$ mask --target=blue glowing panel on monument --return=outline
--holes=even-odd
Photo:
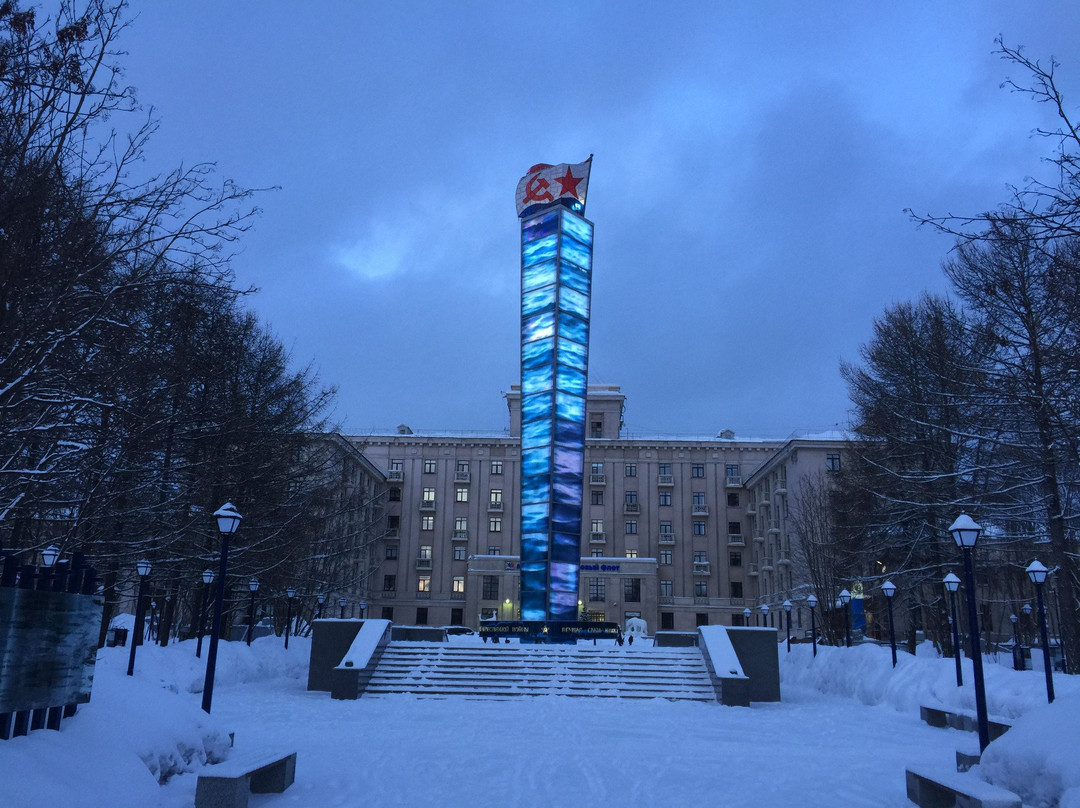
[[[521,374],[521,617],[526,620],[576,620],[580,550],[591,272],[593,225],[563,208],[548,210],[522,221]]]

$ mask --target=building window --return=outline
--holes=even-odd
[[[463,576],[454,576],[452,579],[452,592],[457,593],[464,593],[465,589],[465,580]]]
[[[672,469],[671,463],[665,463],[659,463],[658,475],[669,476],[672,474],[671,468]]]
[[[623,598],[625,602],[641,602],[641,578],[623,578]]]
[[[671,506],[672,500],[671,491],[663,491],[659,493],[659,506]]]
[[[423,593],[430,593],[431,589],[431,577],[427,575],[423,575],[418,577],[417,591]]]
[[[637,491],[625,491],[625,504],[637,504],[638,500]]]
[[[387,607],[383,606],[382,609],[382,619],[387,620],[393,622],[394,611],[393,607]]]
[[[625,558],[638,558],[638,550],[634,549],[627,549],[625,552]]]
[[[594,419],[590,423],[590,438],[603,438],[603,421]]]
[[[489,532],[501,532],[502,528],[502,518],[497,516],[489,517]]]
[[[731,598],[743,598],[743,583],[740,581],[732,581],[730,584]]]
[[[695,520],[692,524],[693,524],[693,534],[699,536],[706,536],[706,521]]]
[[[703,580],[694,580],[694,591],[695,597],[708,597],[707,585],[707,581]]]
[[[705,505],[705,492],[693,492],[692,497],[692,504],[696,506],[699,505]]]
[[[400,515],[387,515],[387,521],[386,526],[388,530],[395,530],[399,529],[400,525]]]
[[[605,595],[605,583],[603,578],[599,577],[588,577],[589,602],[604,602],[606,598]]]
[[[596,489],[591,491],[591,505],[604,505],[604,496],[603,498],[604,490],[602,489]]]
[[[624,476],[629,477],[637,477],[637,465],[633,463],[629,463],[625,464],[624,471]]]
[[[427,531],[434,530],[434,516],[429,515],[421,516],[421,530]]]
[[[456,501],[464,503],[469,501],[469,489],[464,487],[459,487],[455,489],[455,497]]]
[[[501,555],[501,546],[495,545],[488,545],[488,555]]]
[[[729,566],[734,567],[741,567],[742,563],[741,552],[735,551],[730,551],[729,554]]]
[[[427,625],[428,621],[428,607],[418,607],[416,610],[416,625]]]
[[[498,576],[490,575],[484,575],[482,578],[482,599],[487,600],[497,600],[499,596]]]
[[[670,612],[661,612],[661,630],[674,630],[674,614]]]
[[[403,471],[403,463],[402,459],[390,460],[390,470],[395,471]]]
[[[591,522],[591,533],[604,533],[604,526],[603,519],[592,519]]]
[[[492,460],[490,463],[490,473],[493,475],[501,475],[503,472],[503,461],[499,460]]]
[[[637,534],[638,530],[638,525],[637,520],[625,520],[625,533],[630,535]]]
[[[402,498],[401,495],[401,489],[398,487],[393,487],[389,489],[388,500],[392,502],[400,502]]]
[[[740,503],[739,497],[739,493],[727,493],[727,505],[730,507],[738,507]]]
[[[709,625],[708,617],[708,613],[695,613],[695,624],[697,627]]]
[[[593,548],[591,551],[591,556],[599,558],[604,556],[604,550],[599,548]]]
[[[383,591],[390,592],[396,591],[396,575],[392,574],[383,575]]]
[[[430,560],[432,557],[432,545],[421,545],[419,548],[418,559]]]
[[[591,474],[602,475],[604,472],[603,463],[595,462],[591,464]]]
[[[739,478],[739,464],[726,464],[726,478]]]
[[[659,592],[660,596],[665,597],[673,597],[673,582],[670,580],[661,580]]]
[[[731,535],[741,535],[741,522],[737,521],[729,521],[728,524],[728,533]]]
[[[468,461],[457,461],[457,472],[462,473],[469,473],[470,470]]]
[[[466,555],[467,549],[465,544],[457,543],[453,548],[453,559],[456,561],[464,561],[467,557]]]
[[[694,463],[696,464],[692,464],[691,471],[691,476],[695,478],[703,478],[705,475],[705,468],[704,464]]]
[[[668,520],[661,520],[659,523],[659,533],[662,535],[672,535],[673,531],[672,526],[672,522]]]
[[[826,454],[825,463],[827,471],[834,472],[838,472],[840,469],[840,455],[831,453],[830,454]]]
[[[431,487],[424,487],[422,494],[422,499],[424,503],[433,503],[435,500],[435,488]]]
[[[661,549],[659,552],[659,565],[672,565],[672,551],[669,549]]]
[[[503,502],[503,493],[501,489],[491,489],[489,495],[489,501],[490,505],[501,505]]]
[[[468,527],[468,517],[464,516],[455,517],[455,531],[467,531]]]
[[[433,460],[424,460],[424,474],[432,474],[436,473],[437,467],[437,461]]]
[[[707,555],[707,551],[701,550],[696,550],[693,555],[694,559],[694,563],[699,564],[708,562]]]
[[[390,560],[395,560],[398,558],[399,546],[396,544],[387,544],[385,548],[385,559]]]

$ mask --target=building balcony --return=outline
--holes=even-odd
[[[467,484],[471,482],[471,473],[468,471],[456,471],[454,477],[454,483],[460,483]]]
[[[692,515],[697,516],[709,516],[709,506],[705,504],[694,504],[692,507]]]
[[[745,547],[745,542],[743,536],[740,534],[728,534],[728,547],[738,547],[740,548]]]
[[[765,535],[754,535],[752,541],[756,543],[765,543]]]
[[[695,562],[693,565],[693,575],[711,575],[710,562]]]
[[[602,544],[606,543],[606,532],[590,532],[590,544]]]
[[[694,596],[694,605],[710,605],[710,598],[706,596]]]
[[[746,565],[747,575],[755,577],[759,575],[759,569],[757,563],[750,563]]]
[[[397,482],[399,483],[404,481],[404,472],[401,470],[391,470],[387,472],[387,478],[388,482]]]
[[[636,515],[640,513],[640,504],[635,502],[633,503],[627,501],[624,505],[624,514],[629,515]]]
[[[745,513],[748,515],[757,515],[757,507],[755,502],[748,502],[745,508]]]
[[[463,591],[457,592],[459,591],[452,591],[450,594],[450,598],[453,600],[465,600],[465,592]]]
[[[675,540],[676,538],[674,533],[659,533],[658,538],[659,544],[664,545],[671,545],[675,544]]]
[[[675,600],[673,596],[659,596],[658,602],[662,605],[674,604],[674,600]]]
[[[727,475],[725,483],[726,487],[731,488],[740,488],[743,484],[743,479],[741,476],[733,475]]]
[[[599,474],[592,473],[594,474],[590,474],[590,485],[595,486],[602,486],[606,485],[606,474],[601,473]]]
[[[670,474],[660,474],[657,479],[657,485],[660,487],[672,487],[674,484],[674,476]]]
[[[779,520],[770,520],[768,524],[768,532],[772,534],[778,534],[780,531],[780,527]]]
[[[779,565],[788,566],[790,567],[793,563],[791,557],[784,556],[777,559],[777,562]]]
[[[783,480],[778,481],[777,485],[775,489],[775,493],[779,495],[786,495],[788,491],[786,479],[781,479]]]
[[[421,570],[432,570],[432,558],[418,558],[414,560],[416,569]]]
[[[383,590],[378,596],[379,599],[396,599],[396,590]]]
[[[452,534],[452,541],[467,541],[469,537],[468,530],[455,530]]]
[[[436,505],[435,500],[431,499],[432,500],[423,500],[420,502],[419,509],[422,511],[433,511],[436,509]]]
[[[399,538],[399,528],[387,528],[384,535],[384,539],[395,539]]]
[[[767,556],[762,558],[761,567],[762,571],[770,572],[774,570],[774,565],[773,558]]]
[[[497,502],[488,502],[488,512],[504,512],[504,503],[501,501]]]
[[[419,591],[415,594],[417,599],[430,599],[431,595],[430,591]]]

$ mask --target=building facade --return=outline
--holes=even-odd
[[[650,629],[690,630],[701,624],[744,625],[743,609],[751,608],[757,623],[760,603],[773,603],[798,586],[785,519],[787,485],[816,465],[827,463],[842,442],[736,440],[728,434],[697,438],[624,436],[622,417],[625,398],[618,386],[589,386],[587,399],[584,498],[580,542],[579,610],[582,617],[623,623],[629,617],[644,617]],[[384,529],[372,549],[366,614],[400,623],[477,625],[481,619],[520,619],[520,390],[514,386],[506,396],[510,425],[507,433],[465,436],[416,434],[402,426],[397,434],[355,436],[347,438],[388,477]]]

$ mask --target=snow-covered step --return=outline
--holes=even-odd
[[[367,696],[406,692],[420,697],[505,698],[546,695],[609,698],[659,698],[673,700],[716,701],[715,692],[704,661],[698,648],[653,648],[648,646],[596,648],[591,646],[467,645],[407,642],[389,644],[365,691]]]

